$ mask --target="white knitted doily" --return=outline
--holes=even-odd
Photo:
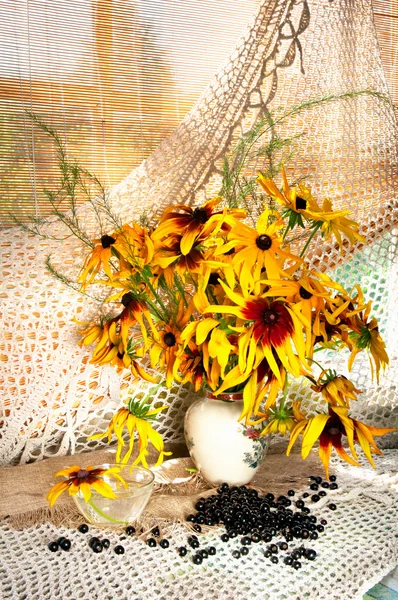
[[[398,563],[398,451],[387,450],[384,457],[376,457],[377,471],[368,466],[353,468],[335,459],[332,470],[337,474],[339,489],[328,494],[328,503],[332,498],[337,507],[336,511],[327,510],[325,498],[320,501],[312,513],[327,518],[328,523],[319,538],[303,545],[316,549],[318,557],[313,562],[302,560],[302,568],[296,571],[282,563],[274,565],[260,552],[265,544],[253,544],[248,555],[236,561],[230,554],[239,547],[240,536],[226,544],[220,541],[221,528],[200,538],[201,548],[214,545],[218,552],[198,566],[191,562],[192,551],[183,558],[176,553],[176,547],[186,543],[188,533],[179,525],[173,525],[163,531],[170,541],[169,549],[149,548],[143,541],[131,536],[119,541],[124,532],[99,532],[92,527],[87,535],[48,524],[19,531],[11,530],[5,522],[0,527],[0,597],[4,600],[142,600],[163,599],[172,600],[361,600],[363,595]],[[109,538],[112,546],[101,554],[95,554],[87,547],[90,534]],[[52,553],[48,550],[47,544],[63,535],[72,541],[71,551]],[[122,543],[126,551],[124,555],[116,555],[112,550],[117,543]]]

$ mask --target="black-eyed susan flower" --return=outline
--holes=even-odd
[[[175,380],[183,384],[191,381],[195,392],[198,392],[204,384],[206,380],[206,372],[204,366],[202,353],[193,345],[182,353],[178,355],[174,365],[174,376]]]
[[[221,378],[225,378],[225,370],[228,363],[231,352],[235,351],[238,349],[232,344],[228,338],[227,332],[222,328],[220,321],[210,318],[205,319],[188,323],[181,335],[181,340],[189,347],[191,339],[195,336],[195,342],[196,346],[201,348],[203,359],[203,365],[208,376],[213,384],[213,389],[218,385],[218,381],[214,381],[210,375],[210,369],[209,365],[210,361],[217,361],[219,368],[219,374]],[[215,378],[215,370],[213,376]]]
[[[253,290],[255,282],[259,280],[264,269],[268,278],[273,279],[279,279],[284,273],[285,261],[289,261],[294,265],[303,262],[300,258],[292,254],[283,247],[283,240],[279,233],[284,226],[282,219],[272,211],[267,209],[260,215],[255,229],[243,223],[239,223],[231,229],[228,235],[228,242],[223,248],[224,253],[228,252],[233,248],[235,252],[231,263],[240,270],[240,283],[243,290]]]
[[[108,277],[112,277],[112,269],[109,261],[117,247],[117,234],[104,235],[98,240],[94,240],[96,244],[86,259],[81,272],[78,278],[78,282],[82,284],[82,289],[84,289],[94,281],[95,277],[102,267]]]
[[[103,479],[105,476],[114,478],[127,488],[127,485],[120,474],[120,467],[102,468],[97,468],[93,466],[81,467],[76,465],[59,471],[55,474],[55,477],[65,477],[65,480],[54,485],[47,494],[47,499],[51,508],[58,498],[63,492],[68,490],[70,496],[76,495],[79,491],[83,495],[85,502],[89,502],[91,497],[92,489],[107,498],[115,499],[116,496],[111,486]]]
[[[366,425],[349,417],[348,408],[340,406],[330,406],[328,414],[317,414],[316,416],[299,420],[291,433],[289,444],[287,450],[288,456],[299,435],[302,435],[302,449],[301,454],[303,459],[307,458],[315,443],[319,438],[319,456],[324,466],[327,478],[329,477],[328,470],[331,455],[333,448],[343,460],[355,466],[360,466],[358,462],[358,456],[355,449],[354,443],[358,443],[361,447],[370,464],[375,468],[371,453],[383,454],[374,441],[374,436],[381,436],[396,430],[396,428],[377,428]],[[352,456],[347,453],[342,444],[343,438],[347,440]]]
[[[346,216],[351,212],[349,210],[337,211],[333,211],[332,202],[328,199],[324,199],[322,206],[322,211],[317,216],[315,226],[319,225],[322,237],[326,240],[330,239],[333,234],[341,250],[342,249],[343,243],[343,237],[347,238],[352,245],[358,241],[365,242],[365,238],[359,234],[359,224]]]
[[[312,338],[312,331],[319,333],[321,315],[328,309],[334,311],[334,301],[331,293],[331,289],[337,290],[343,292],[343,288],[338,283],[333,281],[328,277],[320,273],[303,273],[301,277],[293,277],[289,279],[281,279],[277,280],[263,279],[262,283],[268,285],[269,289],[264,294],[264,296],[285,297],[290,304],[292,309],[299,319],[306,331],[306,356],[311,358],[313,349]]]
[[[81,332],[83,338],[79,344],[86,346],[97,342],[97,345],[92,354],[90,362],[93,364],[102,365],[109,364],[119,369],[129,369],[135,377],[154,383],[156,378],[147,373],[139,361],[143,355],[143,347],[139,345],[142,343],[143,339],[139,331],[129,333],[129,337],[127,341],[127,349],[121,335],[120,323],[112,318],[110,320],[101,324],[91,324]]]
[[[151,422],[155,420],[156,416],[159,412],[168,408],[165,404],[153,410],[146,402],[146,398],[141,402],[130,399],[127,407],[119,409],[110,422],[107,430],[103,433],[92,436],[88,439],[100,439],[107,436],[109,444],[114,433],[118,442],[116,457],[116,463],[127,464],[134,449],[135,437],[136,432],[138,435],[139,453],[133,464],[135,465],[141,462],[145,467],[148,467],[146,458],[148,454],[148,446],[151,442],[159,453],[158,460],[156,466],[162,463],[165,455],[169,455],[172,453],[164,451],[164,444],[161,435],[152,427]],[[125,445],[123,437],[123,432],[126,427],[130,439],[129,446],[122,459],[122,452]]]
[[[246,298],[230,289],[223,283],[227,296],[234,302],[235,306],[225,305],[221,306],[211,305],[206,309],[205,313],[224,313],[234,315],[247,324],[247,334],[252,335],[256,345],[261,347],[263,354],[276,378],[282,383],[281,373],[273,353],[274,350],[284,368],[289,372],[296,376],[304,374],[304,369],[308,367],[305,356],[305,345],[302,327],[297,317],[286,302],[279,300],[270,301],[266,296],[250,296]],[[298,356],[293,351],[292,342],[294,343]]]
[[[176,235],[181,236],[180,246],[181,254],[185,256],[189,254],[199,238],[205,239],[210,235],[221,229],[229,230],[231,225],[236,224],[236,219],[245,217],[246,213],[240,209],[226,209],[219,211],[214,210],[222,200],[221,196],[208,201],[202,206],[194,208],[186,205],[180,205],[172,206],[166,209],[156,229],[153,233],[152,238],[157,241],[160,241]]]
[[[350,404],[350,400],[357,400],[357,394],[362,392],[356,388],[352,382],[343,375],[338,375],[334,370],[324,370],[319,377],[316,385],[310,386],[314,391],[321,393],[325,401],[330,405],[348,407]]]
[[[349,370],[351,370],[356,356],[365,349],[368,353],[371,369],[372,378],[376,377],[376,381],[379,383],[380,370],[385,369],[389,364],[389,358],[386,349],[386,345],[381,336],[379,331],[377,318],[373,318],[369,319],[372,303],[369,301],[364,311],[356,314],[350,321],[351,330],[350,337],[353,343],[352,352],[349,359],[348,366]]]
[[[284,165],[282,165],[282,172],[283,186],[281,192],[272,179],[266,177],[260,172],[257,178],[257,181],[267,194],[282,206],[284,207],[283,216],[288,218],[288,221],[286,233],[297,225],[304,228],[303,217],[310,221],[316,218],[316,213],[321,210],[308,188],[302,184],[297,187],[290,188]]]
[[[173,382],[174,374],[174,366],[177,356],[183,350],[183,343],[181,339],[181,330],[174,322],[166,323],[159,323],[159,328],[157,338],[150,339],[149,355],[152,368],[166,369],[166,383],[167,387],[171,387]]]
[[[278,433],[284,436],[288,431],[292,431],[296,423],[293,417],[292,410],[283,406],[269,409],[267,417],[268,418],[268,422],[261,435],[274,434]]]
[[[118,233],[118,241],[117,248],[119,256],[135,271],[140,271],[147,265],[151,263],[154,253],[154,244],[151,238],[149,231],[138,223],[134,222],[133,223],[124,225]]]
[[[194,246],[190,248],[189,252],[184,255],[181,248],[182,237],[177,235],[169,237],[166,241],[156,247],[155,255],[152,262],[154,267],[160,267],[167,284],[170,288],[175,285],[175,277],[176,273],[184,282],[187,278],[203,273],[204,249],[201,245],[203,238],[199,237]]]
[[[156,336],[152,336],[149,341],[149,349],[148,351],[152,368],[166,369],[166,385],[171,388],[175,370],[174,366],[178,356],[183,352],[185,343],[181,336],[184,328],[191,316],[194,309],[194,305],[191,301],[187,307],[181,299],[175,315],[169,315],[169,321],[161,320],[157,321],[157,331]]]

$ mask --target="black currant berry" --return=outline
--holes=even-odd
[[[69,551],[71,544],[70,540],[66,538],[62,538],[58,543],[59,547],[64,551]]]
[[[193,563],[197,565],[201,564],[203,562],[203,558],[199,554],[195,554],[192,558]]]
[[[57,542],[53,541],[48,544],[48,547],[51,552],[55,552],[57,551],[59,547]]]
[[[279,558],[277,556],[273,555],[271,557],[271,562],[275,564],[277,564],[279,562]]]

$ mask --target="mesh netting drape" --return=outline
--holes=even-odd
[[[203,93],[198,102],[169,138],[146,160],[110,192],[113,208],[127,222],[144,209],[150,214],[157,214],[170,203],[199,203],[219,190],[221,159],[243,133],[247,132],[270,111],[300,104],[306,100],[355,91],[371,90],[387,94],[369,0],[268,0],[263,3],[232,56]],[[56,281],[45,271],[44,260],[48,254],[67,273],[76,275],[83,261],[82,248],[71,238],[63,242],[40,240],[14,228],[2,233],[0,366],[3,401],[0,459],[3,463],[33,460],[57,453],[76,452],[89,448],[86,436],[102,427],[119,402],[119,391],[131,384],[130,375],[120,377],[110,368],[100,368],[89,364],[89,352],[77,346],[79,335],[71,318],[83,320],[98,308]],[[333,198],[334,207],[348,206],[370,245],[345,248],[342,256],[333,246],[323,244],[312,257],[313,264],[321,263],[348,287],[360,283],[375,306],[391,359],[391,367],[378,386],[370,381],[366,355],[357,359],[353,373],[354,383],[365,392],[352,411],[376,425],[397,425],[398,405],[395,382],[398,363],[398,328],[394,301],[398,292],[396,223],[398,216],[396,193],[397,167],[396,125],[392,106],[374,95],[366,94],[314,106],[283,122],[272,134],[287,137],[297,136],[287,170],[291,181],[304,176],[317,196]],[[171,406],[161,418],[160,430],[168,441],[179,441],[184,411],[189,400],[183,389],[161,390],[156,394]],[[89,231],[95,232],[94,218],[87,207],[82,208],[81,217]],[[297,387],[291,392],[311,403],[308,388]],[[60,224],[53,220],[46,226],[51,234],[63,233]],[[262,167],[261,157],[247,169],[251,171]],[[137,390],[145,390],[142,382],[132,383]],[[385,444],[395,444],[393,436],[385,437]],[[341,357],[340,373],[347,358]]]

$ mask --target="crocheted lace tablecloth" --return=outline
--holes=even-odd
[[[106,531],[112,546],[101,554],[94,554],[88,547],[89,535],[47,524],[18,531],[12,530],[5,521],[0,526],[0,597],[4,600],[44,600],[57,598],[76,600],[150,599],[154,598],[198,600],[228,599],[301,600],[357,600],[398,563],[398,450],[387,450],[383,457],[377,457],[377,472],[368,466],[358,469],[335,461],[333,465],[340,487],[318,503],[312,513],[326,517],[328,523],[323,534],[308,545],[317,551],[317,559],[312,562],[304,560],[302,568],[296,571],[280,562],[274,565],[262,554],[262,545],[253,545],[248,555],[236,561],[231,552],[240,545],[238,537],[226,544],[221,542],[219,528],[201,537],[201,549],[214,544],[218,551],[197,567],[189,556],[181,557],[175,552],[178,546],[186,543],[188,533],[181,524],[170,525],[168,531],[163,530],[171,542],[169,549],[150,548],[140,539],[131,536],[119,541],[125,534],[119,531]],[[71,551],[51,553],[46,544],[62,535],[67,536],[72,541]],[[124,555],[116,555],[113,550],[117,542],[123,544],[126,551]],[[327,508],[331,495],[338,508],[335,512]]]

